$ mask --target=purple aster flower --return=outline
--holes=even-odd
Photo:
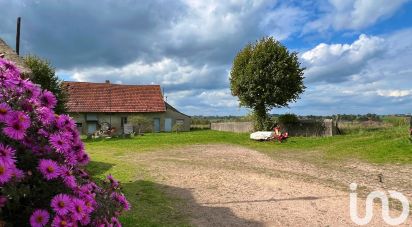
[[[41,159],[39,162],[39,167],[38,167],[40,171],[43,175],[45,179],[49,180],[57,178],[59,175],[59,168],[60,168],[57,162],[54,161],[49,159]]]
[[[116,217],[112,217],[111,219],[111,223],[113,226],[114,227],[121,227],[122,226],[120,222]]]
[[[1,160],[5,163],[11,165],[15,163],[14,157],[15,153],[15,150],[9,146],[4,144],[0,143],[0,160]]]
[[[11,77],[16,77],[21,74],[20,73],[17,67],[10,61],[8,61],[2,58],[0,58],[0,71],[3,70],[6,72],[8,72],[9,73],[5,75]]]
[[[59,128],[60,129],[70,129],[75,127],[75,123],[73,119],[67,115],[62,114],[62,115],[59,116],[57,120],[57,125]]]
[[[36,151],[38,148],[37,141],[35,141],[33,137],[27,137],[27,136],[23,138],[22,143],[24,145],[27,147],[33,148],[31,149],[34,151]]]
[[[80,154],[79,154],[77,158],[77,161],[80,162],[78,163],[82,165],[86,165],[88,164],[90,159],[88,155],[86,154],[88,153],[84,153],[84,152]]]
[[[6,204],[8,200],[8,198],[4,196],[0,196],[0,208],[4,207]]]
[[[49,153],[53,151],[52,147],[48,145],[44,145],[42,148],[42,153]]]
[[[71,198],[69,195],[63,194],[59,194],[55,196],[54,196],[52,200],[51,201],[51,206],[53,209],[57,214],[62,216],[67,214],[73,209],[72,206]]]
[[[52,109],[53,108],[56,106],[57,102],[57,100],[53,93],[49,91],[45,90],[44,90],[40,97],[41,105]]]
[[[66,186],[70,188],[75,188],[77,186],[76,182],[76,178],[73,176],[72,171],[71,169],[66,166],[62,166],[60,169],[59,174]]]
[[[65,134],[59,133],[54,133],[56,134],[52,134],[49,138],[49,141],[52,147],[56,149],[59,153],[63,153],[67,152],[70,147],[69,140]]]
[[[80,176],[84,179],[89,179],[89,174],[85,171],[81,169],[78,169],[78,172]]]
[[[16,93],[12,95],[22,95],[22,89],[17,86],[20,82],[21,79],[16,77],[14,78],[10,77],[4,80],[4,87],[8,89],[9,89],[9,91]]]
[[[18,113],[11,116],[7,117],[6,122],[6,126],[3,130],[4,134],[8,136],[10,138],[17,140],[21,140],[24,138],[26,131],[30,124],[30,119],[29,121],[28,117],[23,114]]]
[[[76,187],[77,187],[76,178],[73,176],[67,176],[63,178],[63,182],[64,182],[66,186],[72,189]]]
[[[78,195],[82,198],[90,199],[94,197],[94,195],[92,191],[92,188],[90,184],[84,184],[86,185],[82,185],[77,192]]]
[[[37,99],[40,94],[41,94],[41,90],[40,86],[31,82],[30,80],[26,79],[27,80],[22,80],[21,86],[26,90],[26,93],[29,99]]]
[[[27,129],[30,125],[30,118],[24,112],[20,111],[11,111],[9,115],[6,118],[6,124],[8,124],[12,122],[18,122],[22,125],[24,129]]]
[[[48,138],[49,134],[50,133],[46,131],[46,130],[42,128],[38,130],[37,133],[41,136],[47,138]]]
[[[53,220],[51,226],[54,227],[69,227],[74,226],[73,223],[71,219],[67,217],[63,217],[58,215],[56,215]]]
[[[129,203],[123,194],[117,192],[113,192],[111,195],[111,199],[112,198],[120,204],[123,208],[123,209],[127,211],[130,210],[131,207]]]
[[[24,172],[21,170],[15,167],[13,168],[12,169],[12,177],[13,177],[18,181],[22,180],[25,176]]]
[[[12,123],[7,125],[7,127],[3,128],[3,133],[9,137],[9,138],[17,140],[21,140],[24,138],[26,131],[22,125],[18,122],[14,122]]]
[[[24,110],[26,112],[32,112],[34,108],[33,107],[33,103],[29,100],[25,100],[21,102],[20,105],[23,111]]]
[[[113,177],[110,173],[107,177],[107,178],[109,181],[113,189],[114,188],[118,188],[119,186],[119,182],[115,179]]]
[[[79,221],[82,226],[88,226],[86,225],[90,224],[90,222],[91,220],[89,215],[84,215],[80,221]]]
[[[83,199],[85,200],[86,212],[88,213],[92,213],[94,211],[95,207],[97,204],[95,200],[93,199],[95,198],[86,198],[88,199]]]
[[[12,176],[12,166],[6,163],[1,160],[0,161],[0,185],[6,183],[11,180]]]
[[[73,165],[71,166],[78,164],[77,157],[71,153],[69,153],[68,150],[65,154],[64,152],[63,155],[65,159],[65,163],[69,165]]]
[[[38,117],[38,118],[43,124],[48,125],[52,123],[55,119],[55,116],[52,110],[46,107],[41,107],[36,110]]]
[[[26,130],[30,125],[30,120],[28,116],[22,112],[18,111],[12,111],[6,118],[6,126],[8,127],[3,128],[3,132],[9,137],[16,140],[21,140],[24,138]]]
[[[0,122],[4,122],[6,119],[6,118],[11,110],[10,106],[6,103],[0,103]]]
[[[46,210],[38,209],[34,211],[30,218],[30,223],[32,227],[42,227],[46,225],[49,221],[50,216],[49,215],[49,214]]]
[[[80,143],[78,142],[82,143],[80,138],[80,134],[78,128],[77,130],[77,125],[76,128],[70,130],[71,133],[74,141],[74,143]]]
[[[102,190],[102,188],[101,188],[94,183],[95,182],[90,181],[90,182],[86,184],[86,186],[90,192],[95,193],[100,193]]]
[[[80,139],[75,139],[75,140],[73,144],[72,149],[75,154],[79,154],[84,152],[85,151],[84,146],[84,145]],[[80,138],[77,136],[75,137],[73,138]]]
[[[75,199],[71,200],[73,201],[73,205],[72,210],[73,218],[76,220],[81,220],[87,213],[86,214],[86,209],[87,209],[84,201],[80,199],[75,198]]]

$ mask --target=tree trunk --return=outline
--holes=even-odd
[[[264,105],[259,105],[254,108],[255,121],[254,124],[255,130],[260,131],[268,130],[267,129],[268,116],[266,110],[266,109]]]

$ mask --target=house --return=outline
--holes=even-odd
[[[23,77],[24,76],[30,76],[31,72],[31,71],[25,64],[22,58],[10,47],[0,38],[0,58],[7,59],[5,60],[11,61],[15,64],[20,71]]]
[[[82,134],[91,134],[100,129],[101,125],[107,125],[115,129],[115,133],[120,134],[124,133],[125,127],[129,123],[131,116],[140,116],[151,122],[151,127],[145,131],[160,132],[171,132],[178,125],[181,131],[190,131],[191,118],[175,109],[169,103],[165,102],[159,85],[128,85],[114,84],[107,81],[104,83],[76,82],[63,82],[63,87],[68,91],[68,100],[67,104],[69,115],[77,121],[78,127]]]

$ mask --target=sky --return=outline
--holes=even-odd
[[[293,113],[301,115],[359,114],[372,113],[383,114],[412,113],[412,0],[293,0],[288,1],[244,0],[153,0],[143,1],[125,0],[121,1],[95,0],[37,0],[0,0],[0,14],[2,18],[0,25],[0,37],[14,48],[15,42],[16,18],[22,16],[21,45],[21,55],[33,54],[49,60],[56,69],[57,74],[62,80],[73,81],[102,82],[109,79],[112,83],[131,84],[160,84],[164,90],[168,102],[188,115],[243,115],[249,113],[248,109],[239,107],[238,99],[231,95],[229,84],[230,69],[236,55],[247,43],[254,42],[264,36],[272,36],[292,51],[297,52],[302,66],[306,68],[304,83],[307,88],[298,101],[290,104],[288,108],[274,109],[271,113]]]

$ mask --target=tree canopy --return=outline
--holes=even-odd
[[[237,55],[234,60],[230,75],[230,83],[232,95],[237,96],[240,102],[240,106],[247,107],[253,109],[256,120],[255,129],[262,130],[268,129],[271,125],[267,112],[274,108],[287,107],[289,103],[297,100],[305,88],[303,81],[304,68],[300,66],[296,52],[289,52],[287,48],[277,41],[272,37],[265,37],[253,43],[247,44]]]
[[[56,96],[57,100],[57,104],[54,110],[57,114],[61,114],[67,112],[66,105],[67,99],[67,95],[65,91],[62,87],[62,82],[55,73],[55,70],[48,61],[33,55],[29,55],[24,57],[24,61],[27,66],[32,70],[32,74],[30,79],[35,83],[40,85],[42,89],[47,90],[51,92]]]

